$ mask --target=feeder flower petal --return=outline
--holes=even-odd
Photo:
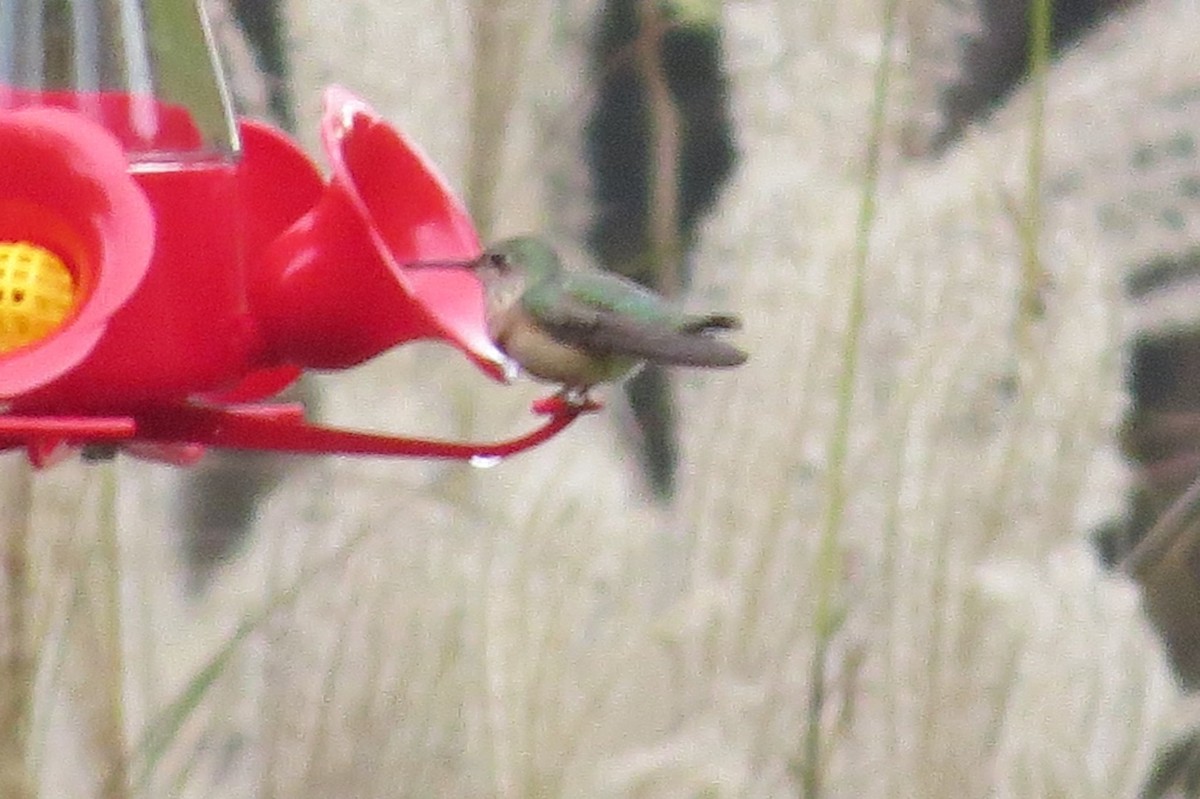
[[[244,260],[239,266],[261,262],[269,245],[319,202],[325,182],[317,168],[303,151],[281,132],[261,122],[243,118],[239,123],[242,152],[236,175],[241,206],[247,211],[241,217],[241,250]],[[198,394],[197,399],[218,404],[240,404],[267,398],[280,392],[298,378],[303,371],[299,366],[290,363],[257,368],[243,377],[233,386]]]
[[[487,335],[482,286],[461,264],[478,256],[482,249],[465,209],[418,150],[353,94],[335,87],[326,92],[322,134],[333,173],[318,203],[270,246],[251,270],[249,292],[251,311],[260,328],[264,363],[293,363],[308,368],[337,369],[357,365],[399,344],[416,339],[440,339],[457,347],[493,376],[502,378],[504,358]],[[460,265],[406,269],[404,264],[449,261]]]
[[[333,181],[343,184],[359,214],[370,220],[371,234],[380,250],[389,257],[394,273],[427,315],[430,328],[420,333],[450,342],[493,372],[505,361],[486,331],[483,290],[475,276],[460,269],[403,269],[403,264],[475,260],[483,251],[469,214],[435,167],[413,143],[378,115],[366,102],[341,86],[326,88],[321,132],[324,146],[333,168]]]
[[[113,135],[80,114],[49,107],[0,112],[0,331],[13,334],[0,356],[0,397],[13,397],[44,385],[79,364],[95,346],[113,315],[128,301],[146,274],[154,247],[154,219],[147,198],[128,173],[126,155]]]

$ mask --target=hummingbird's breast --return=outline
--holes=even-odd
[[[520,364],[523,371],[536,378],[570,387],[586,388],[599,383],[619,379],[637,363],[627,358],[605,354],[590,353],[578,347],[561,343],[543,331],[528,315],[515,308],[496,320],[492,334],[500,348]]]

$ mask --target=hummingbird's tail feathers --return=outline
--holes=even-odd
[[[679,330],[684,333],[706,333],[714,331],[722,331],[737,330],[741,328],[741,321],[736,315],[725,313],[714,313],[701,316],[691,317],[685,320]]]
[[[701,334],[694,337],[695,341],[705,346],[697,348],[697,353],[700,357],[691,361],[679,361],[676,365],[705,367],[712,368],[728,368],[743,365],[748,359],[748,354],[739,348],[727,342],[719,340],[705,334]]]
[[[678,365],[712,367],[735,367],[748,361],[748,353],[725,341],[715,338],[713,333],[737,330],[741,328],[741,321],[736,315],[725,313],[713,313],[686,319],[679,329],[691,341],[696,342],[698,353],[702,353],[700,359],[692,362],[679,362]]]
[[[592,306],[578,306],[573,314],[549,314],[541,320],[545,331],[560,343],[594,353],[624,356],[670,366],[713,367],[732,367],[744,363],[748,357],[745,352],[715,336],[712,332],[728,329],[731,318],[719,316],[667,323],[660,319],[646,320]]]
[[[659,336],[648,337],[639,345],[625,348],[625,351],[662,365],[707,368],[727,368],[741,365],[748,360],[748,354],[734,345],[711,334],[713,330],[727,329],[722,326],[710,327],[687,331],[665,331]]]

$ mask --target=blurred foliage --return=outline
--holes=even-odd
[[[656,3],[639,0],[607,0],[601,7],[599,28],[591,45],[594,94],[585,134],[587,160],[595,211],[586,240],[600,265],[666,294],[678,296],[687,286],[696,230],[703,216],[713,205],[736,162],[718,15],[697,16],[695,7],[686,10],[671,3],[665,14]],[[656,496],[667,500],[674,493],[678,454],[677,416],[670,377],[662,368],[647,366],[625,386],[637,428],[636,443],[645,475]]]

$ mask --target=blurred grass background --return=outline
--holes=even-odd
[[[1101,212],[1129,195],[1129,152],[1165,125],[1153,109],[1197,85],[1193,48],[1200,22],[1193,2],[1149,0],[1073,50],[938,158],[919,158],[954,41],[975,23],[960,5],[934,2],[732,0],[711,5],[722,26],[739,159],[731,181],[698,235],[689,303],[741,312],[752,362],[735,373],[679,375],[681,458],[675,499],[653,502],[635,470],[620,399],[538,450],[488,470],[438,463],[323,458],[296,468],[260,508],[249,549],[190,597],[178,551],[179,472],[122,458],[106,466],[65,465],[32,477],[12,458],[5,462],[6,530],[23,532],[29,566],[7,599],[9,647],[30,646],[30,782],[4,796],[367,797],[1110,797],[1135,795],[1156,749],[1192,715],[1173,684],[1131,584],[1102,570],[1086,542],[1089,528],[1118,512],[1127,480],[1111,442],[1122,408],[1123,347],[1138,320],[1121,298],[1122,267],[1169,236],[1194,236],[1195,217],[1180,231],[1112,229]],[[345,83],[419,142],[466,199],[487,238],[540,229],[579,242],[588,214],[580,141],[588,92],[586,47],[599,5],[587,0],[293,0],[284,4],[299,136],[315,154],[320,87]],[[537,387],[494,387],[449,349],[413,344],[351,373],[320,378],[324,418],[340,424],[469,438],[489,437],[524,426]]]

